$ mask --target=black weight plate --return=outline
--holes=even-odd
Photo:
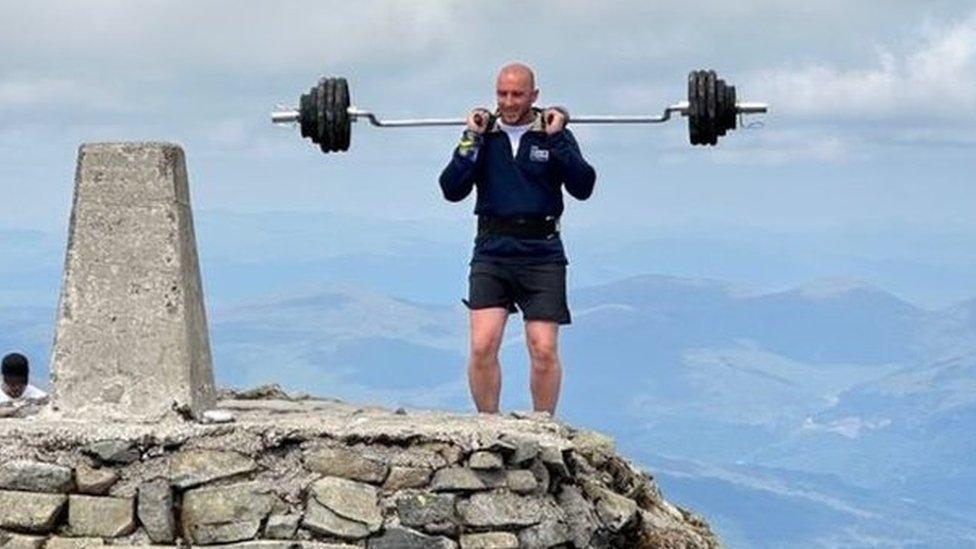
[[[692,145],[695,145],[697,141],[697,131],[694,122],[694,106],[695,72],[691,71],[688,75],[687,80],[687,92],[688,110],[687,114],[688,122],[688,130],[689,140]]]
[[[327,90],[328,105],[327,116],[332,138],[332,151],[335,152],[339,151],[341,146],[342,131],[340,119],[337,90],[338,86],[336,78],[330,78]]]
[[[306,123],[308,130],[309,137],[314,143],[318,144],[321,138],[318,127],[318,113],[319,111],[317,106],[318,98],[318,91],[317,87],[312,87],[307,95],[308,97],[307,103],[308,109],[308,118]]]
[[[706,72],[705,79],[705,93],[707,113],[706,117],[706,143],[714,146],[717,142],[717,127],[718,115],[717,104],[716,73],[710,70]]]
[[[698,138],[698,127],[696,123],[696,119],[697,103],[696,99],[697,85],[697,71],[691,71],[688,76],[688,88],[687,92],[688,110],[688,117],[689,137],[691,145],[697,145],[699,141]]]
[[[350,99],[347,80],[344,78],[338,78],[336,82],[336,98],[338,121],[340,129],[340,133],[338,143],[339,150],[343,151],[347,151],[350,145],[351,139],[351,120],[348,113],[348,109],[350,105]]]
[[[324,154],[333,151],[333,140],[329,117],[329,88],[330,78],[322,78],[318,84],[319,106],[318,118],[320,133],[320,148]]]
[[[334,153],[337,149],[337,140],[335,104],[335,78],[329,78],[325,84],[325,105],[326,131],[329,138],[329,151]]]
[[[725,122],[727,114],[727,99],[728,101],[727,90],[724,80],[718,79],[716,82],[716,90],[718,122],[716,126],[716,131],[718,136],[724,136],[726,132]]]
[[[326,109],[325,98],[325,85],[326,79],[322,78],[315,89],[316,103],[316,127],[318,135],[318,141],[320,148],[324,153],[328,153],[330,149],[329,142],[327,141],[326,122],[326,118],[325,113]]]
[[[699,71],[697,96],[698,110],[699,142],[702,146],[710,143],[709,127],[707,101],[707,71]]]
[[[307,94],[303,94],[300,96],[299,107],[299,113],[300,133],[303,138],[309,137],[309,126],[308,122],[309,116],[309,110],[308,105],[309,99]]]

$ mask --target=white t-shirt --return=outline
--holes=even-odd
[[[521,137],[527,132],[532,125],[531,123],[515,126],[511,126],[499,121],[498,127],[508,135],[512,147],[513,155],[513,159],[517,154]]]
[[[27,399],[36,399],[46,397],[47,393],[40,389],[32,385],[28,384],[21,396],[16,398],[13,398],[8,395],[0,388],[0,403],[24,400]]]

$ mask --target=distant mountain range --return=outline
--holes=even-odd
[[[976,396],[976,354],[958,354],[976,343],[971,301],[943,311],[929,312],[861,282],[821,281],[779,293],[749,294],[721,282],[648,275],[578,290],[572,296],[575,319],[561,340],[566,374],[560,413],[569,421],[614,433],[623,449],[651,466],[667,457],[676,497],[707,515],[714,508],[720,525],[746,546],[777,546],[777,539],[804,546],[916,539],[923,545],[945,542],[953,535],[976,535],[976,521],[959,510],[973,506],[972,491],[958,492],[952,485],[972,487],[973,424]],[[385,297],[352,286],[214,313],[214,349],[222,382],[248,384],[285,379],[290,388],[394,405],[470,410],[464,374],[466,355],[466,313],[462,307],[425,304]],[[503,348],[504,382],[503,406],[511,410],[528,408],[527,369],[521,325],[513,316]],[[778,509],[782,527],[804,525],[804,515],[812,522],[788,534],[773,523],[756,532],[754,514],[766,504]],[[818,528],[842,517],[845,530],[831,538]],[[728,499],[735,493],[743,498],[741,507]]]

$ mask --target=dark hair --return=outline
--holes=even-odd
[[[2,363],[2,375],[5,377],[27,378],[29,374],[29,363],[27,358],[23,355],[19,353],[10,353],[3,358]]]

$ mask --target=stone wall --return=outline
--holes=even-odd
[[[234,420],[226,424],[175,422],[156,425],[72,422],[55,416],[0,420],[0,545],[7,547],[78,547],[90,545],[223,545],[246,547],[493,548],[514,547],[714,547],[718,544],[703,521],[665,501],[651,478],[614,452],[612,441],[596,433],[580,431],[546,417],[462,415],[357,407],[330,400],[226,400],[219,407]]]

